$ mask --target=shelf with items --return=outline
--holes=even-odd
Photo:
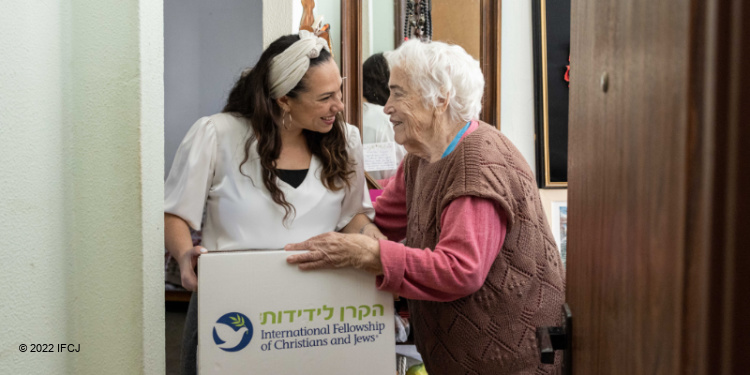
[[[171,290],[165,289],[165,302],[189,302],[192,295],[192,292],[185,290]]]

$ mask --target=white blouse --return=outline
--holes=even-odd
[[[313,155],[308,173],[301,185],[296,189],[279,179],[275,180],[287,200],[295,209],[287,225],[283,226],[284,208],[273,201],[263,183],[261,166],[256,143],[251,144],[249,158],[240,171],[239,166],[244,157],[244,145],[252,130],[247,119],[224,113],[199,119],[189,130],[178,149],[172,167],[165,183],[165,212],[181,217],[195,230],[202,228],[202,245],[209,250],[280,249],[286,244],[300,242],[319,234],[343,229],[357,213],[363,213],[373,219],[374,212],[365,183],[359,129],[350,125],[346,125],[347,151],[354,164],[355,173],[350,182],[351,186],[335,192],[326,189],[321,180],[321,161]],[[205,207],[205,222],[202,222]]]

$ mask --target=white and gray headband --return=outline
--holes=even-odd
[[[309,68],[311,59],[316,58],[320,55],[320,51],[324,48],[330,52],[328,45],[325,39],[318,37],[314,33],[304,30],[300,30],[299,34],[300,40],[295,42],[284,51],[272,59],[269,71],[269,78],[271,98],[276,99],[285,95],[291,91],[297,85]]]

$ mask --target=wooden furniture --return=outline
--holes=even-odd
[[[572,4],[571,55],[575,80],[571,80],[570,122],[569,203],[567,298],[573,314],[573,372],[577,374],[747,374],[746,353],[748,346],[750,305],[744,274],[750,267],[750,237],[743,234],[750,223],[750,195],[745,191],[750,184],[750,127],[746,124],[750,114],[750,73],[744,65],[750,54],[750,8],[744,0],[679,1],[675,0],[574,0]]]
[[[170,302],[189,302],[192,294],[192,292],[184,290],[165,290],[165,301]]]
[[[341,23],[342,27],[341,34],[341,63],[342,77],[345,77],[343,84],[343,95],[345,106],[344,118],[347,123],[358,126],[360,131],[360,136],[362,133],[362,115],[361,111],[362,103],[362,54],[361,50],[362,46],[362,0],[341,0]]]

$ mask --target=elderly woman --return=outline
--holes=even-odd
[[[408,152],[393,181],[375,203],[376,224],[388,238],[377,240],[367,235],[328,233],[285,247],[289,250],[310,249],[307,253],[290,256],[287,260],[303,269],[352,266],[375,274],[378,288],[408,298],[417,347],[430,375],[481,374],[543,374],[559,372],[559,365],[541,365],[535,339],[535,327],[558,325],[564,296],[564,270],[542,208],[532,172],[520,152],[494,127],[478,122],[484,83],[479,64],[460,47],[437,42],[408,41],[387,56],[391,70],[389,85],[392,93],[384,109],[394,126],[395,138]]]

